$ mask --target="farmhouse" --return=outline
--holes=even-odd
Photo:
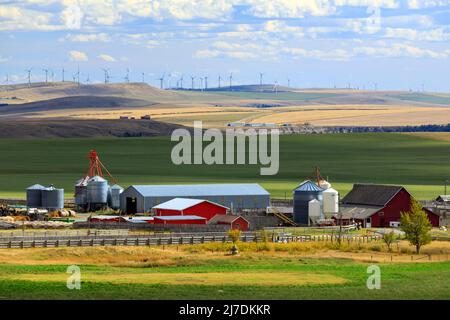
[[[178,198],[173,199],[153,207],[153,209],[158,216],[164,216],[187,215],[194,215],[206,218],[208,221],[216,215],[225,215],[229,209],[226,207],[218,204],[207,200],[200,199]]]
[[[270,204],[270,194],[258,184],[198,184],[194,185],[133,185],[124,190],[120,195],[120,209],[129,214],[148,212],[154,207],[164,202],[177,198],[186,198],[207,200],[238,211],[243,210],[265,210]]]
[[[342,224],[349,224],[355,222],[361,223],[363,227],[389,227],[400,221],[401,212],[406,212],[410,210],[410,205],[413,198],[405,188],[401,186],[395,186],[368,184],[355,184],[352,189],[342,200],[339,214],[335,214],[333,217],[339,224],[342,217]],[[439,216],[427,209],[424,209],[433,227],[439,227]]]

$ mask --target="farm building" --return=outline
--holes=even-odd
[[[123,191],[120,196],[120,209],[130,214],[141,212],[148,212],[154,207],[164,202],[177,198],[186,198],[207,200],[238,211],[243,210],[265,210],[270,204],[270,194],[258,184],[198,184],[194,185],[132,185]]]
[[[155,224],[205,224],[207,223],[207,219],[203,217],[192,215],[177,215],[175,216],[155,216],[153,220],[154,225]]]
[[[360,222],[363,227],[389,227],[399,222],[400,218],[401,212],[406,212],[410,210],[410,205],[413,198],[405,188],[401,186],[393,186],[369,184],[355,184],[352,189],[342,200],[339,214],[335,214],[333,217],[339,224],[341,216],[344,224],[349,224],[355,222]],[[434,227],[439,227],[439,216],[427,209],[424,209],[431,223]]]
[[[208,220],[212,218],[216,215],[225,215],[229,209],[227,207],[217,204],[213,202],[201,199],[177,198],[168,201],[160,204],[152,208],[158,216],[190,215],[194,215],[206,218]]]
[[[242,231],[247,231],[249,228],[249,221],[242,217],[243,216],[231,215],[217,215],[207,222],[209,223],[207,224],[225,225],[229,225],[231,229],[238,229]]]

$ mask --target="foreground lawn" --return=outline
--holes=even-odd
[[[0,149],[2,153],[0,160],[0,197],[25,197],[25,188],[36,183],[47,185],[52,183],[65,189],[67,197],[73,196],[73,183],[84,175],[88,166],[87,152],[91,149],[96,149],[100,154],[102,160],[123,187],[133,184],[160,184],[238,182],[255,182],[260,183],[269,190],[274,198],[291,198],[293,189],[302,181],[313,176],[314,165],[320,166],[323,174],[343,196],[351,189],[352,184],[357,182],[395,184],[405,185],[418,199],[431,199],[444,192],[444,176],[450,176],[450,167],[442,165],[450,162],[450,141],[443,139],[436,139],[431,135],[424,137],[418,135],[394,134],[341,134],[280,136],[280,172],[274,176],[260,176],[260,165],[173,165],[170,158],[171,150],[175,143],[170,141],[170,137],[145,138],[99,139],[0,139]]]
[[[396,254],[396,259],[405,258],[403,263],[390,263],[382,262],[386,253],[370,251],[368,246],[348,251],[326,250],[325,245],[315,244],[271,245],[264,251],[257,245],[241,245],[242,253],[237,256],[229,256],[228,245],[218,245],[211,246],[206,245],[160,248],[131,247],[63,248],[8,250],[0,250],[0,299],[7,299],[450,299],[450,261],[430,261],[419,256],[414,257],[414,262],[407,262],[409,257]],[[81,290],[69,290],[66,286],[68,265],[77,264],[81,270]],[[379,265],[381,272],[381,290],[370,290],[365,286],[368,276],[367,267],[374,264]],[[439,259],[445,259],[449,246],[445,243],[430,245],[429,251],[439,255]],[[374,262],[367,261],[369,256]]]

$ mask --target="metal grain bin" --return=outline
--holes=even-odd
[[[42,192],[41,203],[42,201],[42,208],[45,208],[51,211],[59,210],[64,208],[64,189],[59,189],[54,187],[54,186],[50,186],[48,187],[43,189]]]
[[[87,202],[87,183],[88,177],[79,180],[75,185],[75,204],[80,207],[86,206]]]
[[[110,188],[111,192],[111,202],[110,204],[111,208],[115,209],[119,209],[120,207],[120,195],[123,191],[124,189],[120,186],[116,184]]]
[[[32,208],[40,208],[42,205],[42,199],[41,201],[42,195],[42,190],[46,188],[38,183],[27,188],[26,191],[27,207]]]
[[[108,184],[106,180],[99,176],[95,176],[91,178],[90,178],[87,183],[87,202],[90,204],[105,204],[107,203],[108,193]]]
[[[314,183],[308,180],[300,184],[297,188],[293,190],[294,207],[293,211],[294,215],[294,221],[299,224],[308,225],[309,221],[309,202],[314,199],[320,201],[322,204],[323,198],[323,189],[319,187]]]

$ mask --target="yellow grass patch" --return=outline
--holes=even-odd
[[[343,278],[327,274],[295,272],[259,272],[217,272],[195,273],[132,273],[127,272],[103,274],[82,274],[82,281],[91,282],[107,282],[115,284],[124,284],[128,283],[139,284],[189,285],[239,285],[266,286],[270,285],[277,286],[289,286],[294,285],[298,286],[309,285],[336,284],[342,284],[349,281]],[[27,274],[7,276],[0,276],[0,279],[36,281],[66,282],[68,274],[62,273],[55,273],[53,274]]]
[[[442,141],[450,141],[450,132],[415,132],[413,133],[404,133],[404,134],[421,137],[429,139],[437,140]]]

